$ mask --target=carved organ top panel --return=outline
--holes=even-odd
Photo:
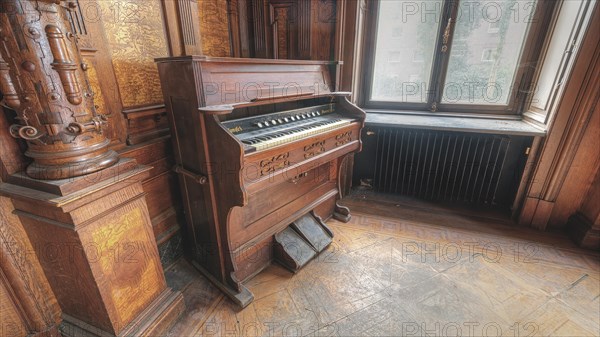
[[[330,72],[335,68],[336,62],[317,61],[224,58],[213,58],[205,56],[184,56],[180,57],[157,59],[159,70],[163,63],[181,62],[190,68],[188,73],[198,76],[195,80],[201,89],[199,97],[199,106],[223,105],[247,102],[253,102],[284,97],[319,95],[326,95],[334,92],[334,87]],[[195,71],[193,67],[200,67]]]

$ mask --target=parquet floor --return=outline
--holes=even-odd
[[[380,195],[356,193],[344,202],[351,207],[353,219],[347,224],[332,220],[327,223],[335,234],[334,244],[294,276],[278,265],[272,265],[247,283],[256,300],[243,310],[239,310],[213,286],[182,259],[166,271],[170,286],[183,292],[187,308],[183,318],[170,332],[172,337],[185,336],[600,336],[600,258],[598,253],[579,249],[562,235],[534,231],[517,227],[501,215],[486,211],[462,211]]]

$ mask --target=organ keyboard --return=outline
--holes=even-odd
[[[345,117],[338,113],[334,112],[333,105],[321,105],[323,106],[314,107],[271,114],[266,116],[254,117],[246,118],[223,123],[245,146],[246,153],[265,149],[284,144],[338,128],[351,123],[353,119]]]
[[[351,155],[361,149],[360,136],[365,117],[364,112],[348,101],[348,94],[332,91],[331,71],[337,66],[331,62],[309,61],[215,58],[190,56],[157,59],[165,102],[170,121],[174,151],[186,215],[184,233],[185,253],[195,266],[240,306],[247,306],[254,298],[243,283],[275,260],[295,272],[330,244],[333,234],[323,221],[333,216],[342,221],[349,220],[349,210],[336,204],[341,194],[341,182],[346,181]]]

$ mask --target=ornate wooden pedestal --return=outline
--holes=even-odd
[[[183,296],[167,287],[153,234],[141,182],[150,167],[138,166],[132,159],[121,159],[117,164],[104,170],[83,177],[52,181],[35,180],[24,174],[13,175],[7,183],[0,185],[0,193],[10,197],[33,245],[36,253],[63,312],[63,335],[70,336],[159,336],[172,326],[184,309]]]
[[[150,168],[137,165],[134,160],[120,159],[115,151],[109,149],[110,140],[105,137],[103,129],[107,123],[106,117],[97,113],[94,107],[94,96],[86,73],[88,68],[79,51],[77,32],[72,28],[74,12],[78,10],[78,1],[64,0],[3,0],[0,4],[0,91],[3,105],[16,111],[16,120],[9,130],[10,134],[27,142],[25,155],[33,160],[25,171],[11,175],[6,183],[0,185],[0,194],[10,197],[63,313],[62,333],[67,336],[159,336],[170,328],[183,310],[182,295],[167,288],[140,181]]]

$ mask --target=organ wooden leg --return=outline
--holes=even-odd
[[[353,156],[349,154],[338,159],[338,165],[337,180],[339,192],[339,199],[348,194],[351,187],[352,175],[352,170]],[[333,218],[339,221],[346,223],[352,218],[350,212],[349,207],[341,206],[337,200],[336,202],[333,214]]]
[[[347,207],[339,205],[340,204],[336,202],[336,203],[333,215],[334,219],[346,223],[351,219],[350,209]]]
[[[216,278],[209,272],[198,263],[195,261],[191,261],[192,265],[199,271],[213,284],[228,296],[231,300],[242,308],[246,307],[254,300],[254,296],[250,290],[240,282],[235,279],[235,278],[232,272],[229,278],[231,282],[236,284],[237,289],[221,281]]]

